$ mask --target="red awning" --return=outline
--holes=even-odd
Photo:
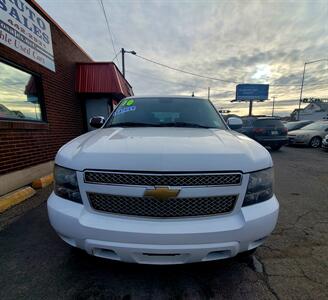
[[[125,97],[133,95],[132,87],[124,77],[113,62],[97,62],[93,63],[77,63],[76,80],[76,85],[75,90],[79,93],[107,93],[120,94]]]

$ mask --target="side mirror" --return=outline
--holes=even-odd
[[[227,123],[229,127],[233,130],[242,128],[243,124],[242,120],[240,118],[234,117],[230,117],[229,119],[228,117]]]
[[[95,116],[91,118],[90,118],[89,122],[90,126],[94,128],[98,128],[102,127],[105,122],[105,118],[101,116]]]

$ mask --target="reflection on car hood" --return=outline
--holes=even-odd
[[[249,172],[254,171],[272,166],[272,159],[267,150],[256,142],[241,134],[229,130],[186,128],[148,128],[110,128],[96,130],[83,135],[73,140],[61,148],[56,157],[56,163],[65,167],[81,171],[88,169],[125,170],[166,172],[209,171],[238,171]]]

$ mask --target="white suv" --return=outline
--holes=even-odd
[[[249,253],[262,244],[274,229],[278,218],[279,204],[273,192],[273,166],[271,157],[266,149],[253,140],[230,129],[211,103],[207,100],[191,97],[132,97],[122,101],[106,122],[100,117],[92,118],[91,124],[99,129],[85,134],[64,145],[58,152],[55,162],[55,188],[48,201],[48,212],[51,224],[61,238],[70,245],[86,250],[91,255],[128,262],[151,264],[176,264],[214,260],[232,257],[241,252]],[[231,126],[241,126],[233,118],[227,121]]]

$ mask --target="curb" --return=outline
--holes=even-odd
[[[49,185],[53,182],[53,174],[50,174],[48,175],[35,180],[32,182],[32,186],[34,189],[38,189],[43,188]]]
[[[33,196],[36,192],[32,187],[27,186],[19,189],[0,197],[0,213],[4,212],[6,210],[11,207],[24,201]]]

